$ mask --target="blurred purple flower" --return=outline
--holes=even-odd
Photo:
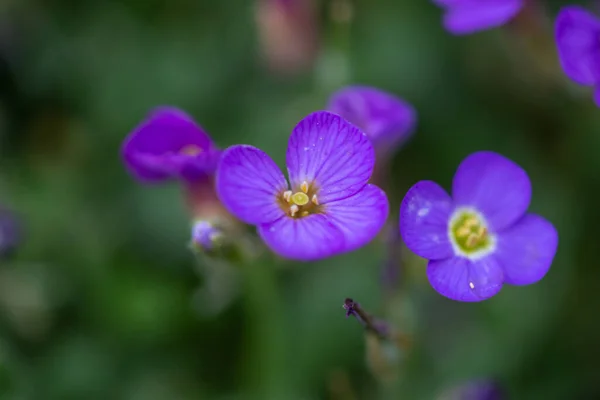
[[[221,230],[212,223],[208,221],[203,220],[195,221],[192,227],[192,244],[200,249],[209,251],[213,250],[218,241],[222,238],[222,234]]]
[[[208,135],[191,117],[181,110],[171,107],[159,107],[151,112],[148,117],[129,134],[122,146],[122,156],[129,171],[137,179],[145,183],[157,183],[176,178],[191,182],[204,179],[211,176],[215,172],[220,153]]]
[[[364,86],[349,86],[339,90],[330,97],[327,109],[338,114],[365,131],[371,140],[379,156],[383,153],[387,154],[403,143],[413,133],[416,122],[416,113],[413,107],[396,96],[376,88]]]
[[[560,62],[564,71],[568,77],[579,84],[587,86],[595,86],[594,101],[600,108],[600,89],[598,85],[600,81],[600,19],[579,6],[567,6],[560,10],[555,23],[555,35]]]
[[[373,239],[382,227],[388,215],[389,207],[385,193],[378,187],[367,183],[372,174],[375,158],[373,147],[365,133],[339,116],[325,111],[319,111],[306,116],[294,129],[289,140],[286,161],[292,191],[276,164],[266,153],[252,146],[240,145],[231,147],[224,152],[219,165],[216,184],[218,195],[223,203],[233,214],[246,223],[257,225],[260,236],[275,253],[288,258],[308,261],[327,257],[359,248]]]
[[[527,285],[539,281],[548,271],[557,249],[558,235],[553,225],[542,217],[526,213],[531,199],[531,184],[527,174],[519,165],[496,153],[483,151],[471,154],[459,166],[453,180],[452,198],[437,184],[431,181],[420,181],[410,189],[401,203],[400,216],[400,230],[407,247],[420,256],[429,260],[426,273],[433,288],[446,297],[460,301],[481,301],[497,294],[504,283],[515,285]]]
[[[443,21],[444,27],[450,32],[457,35],[469,34],[501,26],[508,22],[517,15],[524,5],[524,0],[433,0],[433,2],[445,10]]]
[[[4,258],[10,256],[20,243],[22,239],[22,228],[20,222],[17,218],[14,213],[4,208],[0,208],[0,258]]]
[[[439,395],[438,400],[501,400],[505,398],[505,394],[498,382],[486,379],[481,379],[468,382],[452,388],[446,391],[440,396]]]

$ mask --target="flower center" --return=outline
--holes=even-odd
[[[451,239],[458,248],[464,253],[471,254],[489,248],[493,241],[493,237],[489,233],[486,225],[481,216],[474,212],[464,211],[455,214],[450,223],[450,233]]]
[[[179,154],[189,156],[195,156],[199,154],[203,151],[200,147],[192,144],[182,147],[178,152]]]
[[[283,192],[279,201],[281,207],[290,217],[297,218],[301,218],[311,214],[318,213],[322,210],[316,193],[317,189],[308,184],[305,180],[300,186],[299,190],[294,193],[294,192],[290,190]]]

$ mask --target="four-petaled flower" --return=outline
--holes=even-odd
[[[561,9],[555,23],[555,35],[561,66],[568,77],[579,84],[587,86],[595,86],[594,101],[600,107],[600,52],[600,19],[579,6],[569,6]]]
[[[540,216],[526,213],[531,199],[531,184],[525,171],[512,161],[496,153],[484,151],[471,154],[460,165],[453,179],[452,198],[437,184],[431,181],[420,181],[410,189],[401,203],[400,216],[400,232],[407,246],[416,254],[429,260],[426,273],[433,288],[446,297],[461,301],[479,301],[491,297],[500,291],[502,284],[525,285],[537,282],[546,274],[553,260],[558,245],[558,235],[552,224]]]
[[[406,140],[413,133],[416,120],[416,113],[413,107],[404,101],[391,94],[375,88],[366,86],[350,86],[339,90],[331,95],[328,104],[327,109],[341,116],[361,129],[369,136],[379,156],[387,155]]]
[[[158,183],[173,179],[179,179],[190,182],[202,180],[214,174],[220,154],[209,136],[194,121],[191,117],[181,110],[171,107],[159,107],[151,112],[147,118],[131,132],[125,140],[122,147],[122,156],[128,169],[134,177],[145,183]]]
[[[524,0],[432,0],[439,6],[444,8],[445,12],[443,20],[444,27],[450,32],[457,35],[469,34],[497,27],[505,24],[515,17],[522,8],[524,4]]]
[[[378,187],[367,183],[372,174],[375,158],[373,147],[365,133],[336,114],[320,111],[309,115],[299,122],[290,136],[286,157],[290,186],[273,160],[263,151],[249,145],[237,145],[229,148],[223,153],[217,172],[217,192],[224,205],[241,220],[258,227],[258,233],[270,248],[283,257],[306,261],[318,259],[357,249],[372,240],[382,227],[388,215],[389,207],[385,193]]]

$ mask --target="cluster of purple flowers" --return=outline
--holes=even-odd
[[[183,182],[195,222],[192,231],[193,242],[203,249],[209,249],[223,237],[220,220],[233,220],[256,226],[259,236],[274,253],[289,259],[312,261],[352,251],[364,246],[378,235],[389,215],[387,194],[371,182],[376,158],[380,164],[413,133],[416,125],[416,113],[412,106],[394,95],[371,87],[349,86],[330,96],[326,111],[317,111],[303,118],[292,131],[286,154],[287,179],[269,155],[252,145],[235,145],[223,151],[217,148],[207,134],[184,111],[169,107],[157,108],[126,139],[122,148],[123,158],[132,175],[142,182],[155,183],[175,179]],[[558,247],[558,234],[553,225],[541,216],[528,212],[532,189],[528,175],[519,165],[499,154],[489,151],[480,151],[469,155],[460,163],[453,179],[451,195],[434,181],[420,181],[409,189],[400,206],[399,231],[406,246],[417,255],[428,260],[427,275],[432,287],[446,297],[461,301],[480,301],[496,295],[504,284],[527,285],[539,281],[549,270]],[[600,19],[579,6],[566,6],[561,9],[555,21],[555,37],[561,66],[569,78],[582,85],[594,87],[594,100],[600,107]],[[525,0],[432,0],[444,10],[444,27],[454,34],[468,34],[506,24],[526,7]]]
[[[199,247],[210,248],[223,234],[208,217],[225,209],[240,221],[257,227],[258,234],[271,250],[282,257],[304,261],[312,261],[356,250],[376,237],[388,218],[389,206],[386,194],[370,181],[376,159],[384,159],[391,149],[406,140],[414,130],[417,115],[411,106],[393,95],[370,87],[349,87],[332,94],[327,111],[317,111],[303,118],[292,131],[286,154],[288,180],[268,154],[251,145],[236,145],[220,151],[205,132],[185,112],[172,108],[158,108],[125,139],[122,151],[124,161],[133,176],[143,182],[155,183],[177,178],[191,189],[193,216],[204,215],[202,219],[197,218],[191,234]],[[557,248],[557,233],[552,225],[541,217],[526,213],[531,198],[531,184],[524,170],[501,155],[490,152],[479,152],[468,156],[460,165],[453,181],[452,199],[436,182],[420,181],[409,190],[400,207],[400,233],[407,246],[418,255],[429,260],[427,274],[433,287],[444,296],[461,301],[478,301],[491,297],[499,291],[503,283],[522,285],[537,282],[548,271]],[[215,192],[219,201],[213,201]]]

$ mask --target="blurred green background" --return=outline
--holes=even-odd
[[[560,70],[553,41],[553,20],[563,1],[530,2],[527,11],[503,28],[463,37],[450,36],[441,26],[441,10],[427,0],[316,0],[309,11],[310,1],[256,0],[4,0],[0,1],[0,203],[21,217],[25,236],[15,255],[0,264],[0,399],[124,399],[128,400],[247,399],[434,399],[444,389],[478,377],[498,378],[512,399],[600,399],[600,349],[598,240],[600,176],[600,115],[588,90],[569,83]],[[525,287],[505,287],[499,295],[480,304],[449,301],[429,288],[423,261],[404,253],[406,276],[400,292],[385,294],[380,287],[380,271],[386,252],[380,240],[355,253],[309,264],[283,262],[267,254],[251,265],[198,265],[187,247],[190,225],[177,184],[144,188],[128,176],[119,158],[119,143],[153,106],[169,104],[186,109],[222,147],[244,142],[263,148],[282,165],[290,129],[307,113],[324,108],[330,92],[349,83],[373,84],[414,104],[420,117],[415,135],[394,157],[388,190],[394,219],[404,192],[419,179],[433,179],[448,188],[457,165],[470,152],[486,149],[500,152],[526,168],[533,183],[532,211],[548,217],[560,231],[559,249],[552,269],[540,283]],[[397,354],[399,369],[391,380],[365,360],[378,356],[368,349],[359,323],[344,317],[343,298],[352,296],[368,311],[415,335],[411,350]],[[296,11],[283,15],[272,10],[288,2]]]

